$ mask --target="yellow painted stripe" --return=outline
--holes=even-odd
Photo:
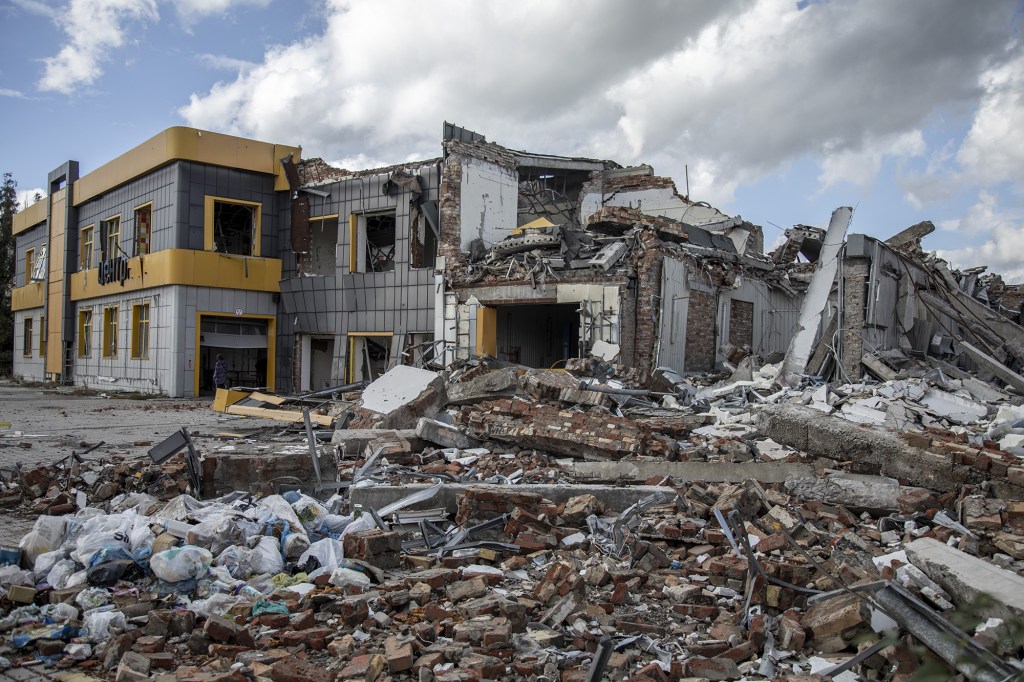
[[[122,283],[116,281],[103,285],[99,284],[97,268],[71,274],[70,280],[70,299],[76,301],[114,294],[170,285],[182,285],[278,293],[280,289],[282,263],[279,259],[232,256],[214,252],[180,249],[171,249],[129,259],[129,277]]]

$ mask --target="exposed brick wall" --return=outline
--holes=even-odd
[[[754,308],[753,303],[733,300],[730,304],[729,327],[729,337],[728,341],[731,345],[739,347],[753,347],[753,314]]]
[[[627,417],[617,417],[600,410],[587,412],[564,410],[557,406],[514,399],[502,399],[464,408],[454,417],[457,423],[484,437],[557,454],[578,457],[594,454],[612,459],[641,454],[675,458],[677,449],[675,441],[660,434],[652,433],[648,427]]]
[[[439,190],[440,239],[437,253],[445,258],[446,274],[450,277],[459,270],[464,258],[460,250],[461,226],[461,200],[462,166],[460,157],[453,155],[447,158],[443,166]]]
[[[714,371],[716,348],[717,297],[713,294],[691,289],[688,304],[685,353],[684,360],[684,371],[691,372]]]
[[[633,332],[633,366],[644,376],[648,376],[654,369],[653,364],[657,354],[661,284],[664,257],[660,249],[661,243],[653,231],[643,231],[640,238],[646,250],[637,265],[637,289],[639,293],[635,313],[635,324]]]
[[[294,341],[293,345],[292,362],[293,369],[292,376],[292,393],[302,393],[301,385],[302,367],[302,349],[301,337],[297,334],[292,337]]]

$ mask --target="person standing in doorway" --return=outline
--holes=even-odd
[[[213,381],[216,389],[227,388],[227,367],[222,354],[217,354],[216,361],[213,372]]]

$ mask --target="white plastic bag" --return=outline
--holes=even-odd
[[[285,562],[281,553],[279,541],[269,535],[260,538],[253,549],[250,564],[252,574],[266,574],[275,575],[283,571],[285,567]]]
[[[150,559],[150,567],[156,577],[167,582],[177,582],[191,579],[200,578],[206,574],[212,562],[213,557],[210,551],[202,548],[187,545],[182,547],[176,547],[154,555]]]
[[[325,538],[314,543],[302,554],[297,562],[299,566],[304,566],[310,558],[315,558],[320,564],[320,568],[313,571],[318,575],[324,573],[331,573],[338,567],[339,563],[344,557],[343,542],[330,538]]]
[[[74,561],[66,559],[57,562],[46,575],[45,582],[55,589],[62,589],[68,586],[68,580],[76,571],[76,565]]]
[[[324,517],[328,516],[328,510],[323,505],[313,498],[303,494],[296,502],[292,504],[292,508],[308,533],[317,530],[321,525]]]
[[[23,570],[14,565],[2,565],[0,568],[0,584],[5,590],[13,585],[33,586],[35,584],[34,575],[31,571]]]
[[[253,550],[242,546],[233,545],[224,549],[216,559],[215,564],[216,567],[226,570],[232,578],[241,580],[246,578],[252,574],[252,568]]]
[[[86,635],[92,642],[97,643],[105,641],[110,635],[110,628],[113,626],[123,630],[127,629],[127,623],[124,614],[119,611],[113,610],[108,611],[95,611],[84,615],[83,624],[86,631]]]
[[[25,560],[30,565],[34,565],[35,561],[39,555],[57,550],[63,542],[65,530],[65,521],[63,516],[39,516],[36,521],[32,530],[21,539],[19,546],[23,551]]]
[[[63,550],[57,550],[41,554],[37,556],[33,566],[33,572],[39,581],[46,576],[56,563],[66,558]]]
[[[362,572],[343,567],[339,567],[333,571],[329,580],[330,584],[341,587],[348,585],[353,585],[365,588],[369,587],[371,583],[370,577]]]

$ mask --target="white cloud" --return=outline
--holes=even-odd
[[[56,18],[59,12],[55,6],[39,0],[11,0],[12,5],[32,14],[43,16],[50,18]]]
[[[8,97],[20,99],[24,99],[27,97],[21,91],[14,89],[4,88],[0,88],[0,97]]]
[[[106,60],[110,51],[124,45],[126,28],[130,23],[156,21],[159,17],[155,0],[70,0],[70,4],[54,18],[69,40],[54,57],[44,58],[45,70],[37,85],[40,90],[57,92],[67,95],[73,94],[80,86],[92,84],[103,72],[102,65]]]
[[[174,5],[183,26],[187,28],[198,21],[207,17],[224,15],[237,6],[245,6],[266,7],[271,0],[175,0]]]
[[[927,149],[922,132],[916,129],[911,131],[880,136],[868,135],[858,148],[849,148],[830,154],[826,144],[826,154],[821,163],[819,182],[822,190],[827,189],[841,182],[850,182],[864,189],[870,187],[881,168],[883,160],[887,157],[902,160],[922,155]]]
[[[510,5],[410,0],[383,3],[325,0],[326,29],[301,41],[268,49],[261,63],[203,93],[194,93],[180,112],[188,124],[303,146],[308,154],[332,158],[400,161],[412,152],[423,158],[438,155],[440,124],[445,119],[482,132],[490,139],[514,148],[654,164],[659,173],[674,176],[682,190],[683,166],[688,164],[693,198],[729,203],[736,189],[797,159],[824,157],[820,180],[826,187],[847,179],[869,186],[885,157],[910,158],[927,152],[921,128],[938,107],[977,102],[979,74],[1005,63],[1014,4],[1006,0],[980,6],[949,0],[936,3],[891,3],[886,0],[836,1],[799,8],[790,0],[732,0],[728,2],[624,3],[606,0],[580,5],[526,0]]]
[[[223,55],[204,53],[197,56],[201,64],[210,69],[241,72],[249,69],[256,65],[255,63],[248,61]]]
[[[41,196],[45,196],[45,192],[42,187],[35,188],[17,191],[17,201],[18,199],[20,209],[24,209],[30,205],[35,203],[35,197],[38,193]]]
[[[987,70],[981,76],[980,83],[984,92],[971,128],[957,155],[958,160],[977,182],[996,183],[1005,179],[1020,180],[1024,175],[1024,53],[1013,61]]]
[[[954,231],[963,236],[963,241],[975,241],[974,244],[955,249],[937,250],[938,255],[957,268],[967,268],[986,264],[991,272],[1001,274],[1008,283],[1018,283],[1024,281],[1024,261],[1020,258],[1024,250],[1024,210],[1001,207],[996,196],[989,191],[981,191],[975,204],[959,219],[941,222],[940,229],[946,231]]]

